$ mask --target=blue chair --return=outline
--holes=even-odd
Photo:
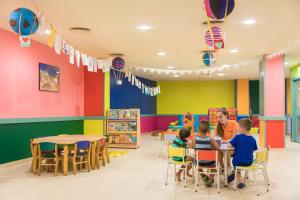
[[[90,173],[91,168],[91,164],[90,166],[91,160],[91,142],[89,141],[80,141],[75,144],[75,147],[73,152],[71,156],[70,155],[70,159],[72,159],[73,169],[73,174],[76,175],[77,171],[77,165],[80,164],[87,164],[87,168]]]

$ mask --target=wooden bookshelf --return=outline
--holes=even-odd
[[[140,133],[140,110],[138,109],[110,109],[107,114],[106,129],[107,134],[109,147],[116,148],[139,148],[140,146],[140,142],[141,138]]]

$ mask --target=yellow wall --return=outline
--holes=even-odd
[[[238,114],[243,114],[241,115],[249,114],[249,81],[245,79],[241,80],[237,80],[237,104]]]
[[[85,135],[92,134],[103,135],[103,122],[105,121],[101,120],[84,120],[84,133]]]
[[[208,114],[208,108],[231,107],[235,107],[235,85],[234,81],[177,81],[175,82],[158,82],[158,84],[161,88],[161,94],[157,96],[157,110],[158,114],[178,114],[187,112],[191,112],[195,114]]]

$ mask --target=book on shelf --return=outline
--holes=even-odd
[[[135,110],[130,110],[130,119],[137,119],[137,111]]]
[[[129,122],[128,125],[128,129],[130,132],[135,131],[137,131],[137,123],[135,122]]]
[[[118,115],[118,110],[110,110],[110,119],[118,119],[119,113]]]

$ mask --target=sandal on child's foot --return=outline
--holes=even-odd
[[[180,182],[181,180],[181,174],[176,173],[176,180]]]
[[[235,175],[233,174],[232,174],[228,176],[227,179],[228,183],[230,183],[235,179]]]
[[[203,174],[201,174],[202,180],[206,183],[208,181],[209,177],[207,175]]]
[[[212,187],[214,180],[214,178],[209,177],[207,181],[206,183],[205,181],[205,186],[208,187]]]
[[[243,183],[240,183],[236,186],[240,189],[241,189],[247,186]]]

